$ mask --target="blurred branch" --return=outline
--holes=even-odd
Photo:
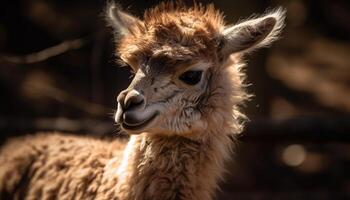
[[[269,119],[265,120],[256,120],[248,123],[246,128],[239,140],[245,142],[307,142],[333,142],[350,143],[350,117],[346,116],[342,117],[329,117],[301,117],[285,120],[273,120]],[[40,118],[36,119],[16,118],[0,118],[0,129],[4,134],[9,133],[13,136],[13,133],[24,133],[42,131],[59,131],[84,133],[97,136],[113,136],[112,134],[117,132],[118,128],[111,120],[77,119],[79,120],[63,118]],[[0,137],[4,137],[3,133]]]
[[[39,76],[35,76],[30,80],[26,81],[23,88],[26,94],[32,97],[41,98],[50,98],[62,103],[72,106],[87,113],[91,115],[98,116],[104,116],[109,113],[113,110],[102,105],[93,103],[73,95],[69,93],[62,89],[58,88],[52,84],[46,81],[41,82]]]
[[[20,56],[4,55],[0,55],[0,60],[1,60],[12,63],[19,64],[30,64],[44,61],[52,57],[57,56],[71,50],[80,48],[86,44],[86,39],[82,38],[78,38],[80,39],[77,39],[65,41],[59,44],[45,49],[38,52],[33,53],[26,55]]]
[[[112,133],[117,133],[118,127],[113,124],[112,120],[108,121],[96,120],[87,118],[78,120],[65,118],[62,117],[58,118],[39,118],[35,119],[17,118],[0,118],[0,129],[4,133],[9,133],[14,134],[35,132],[42,131],[57,131],[68,132],[83,133],[92,135],[97,136],[112,136]],[[0,136],[0,137],[4,137],[4,135]]]
[[[93,103],[80,98],[72,95],[61,89],[52,87],[42,87],[42,95],[44,95],[50,98],[57,100],[58,102],[65,103],[76,108],[85,112],[91,115],[100,116],[104,116],[107,114],[111,113],[112,109],[106,108],[105,106],[98,104]]]

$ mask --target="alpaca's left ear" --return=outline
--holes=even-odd
[[[117,37],[127,35],[131,33],[131,28],[135,25],[141,25],[143,22],[136,17],[133,16],[121,10],[120,6],[117,5],[112,1],[108,3],[106,10],[106,16],[107,20],[109,23],[113,28]]]
[[[277,39],[284,25],[285,13],[285,9],[279,8],[265,15],[260,17],[247,20],[236,25],[230,26],[225,29],[222,34],[224,39],[223,44],[223,53],[227,55],[238,52],[248,52],[257,48],[266,46],[270,44]]]

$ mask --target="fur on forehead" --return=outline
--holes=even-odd
[[[162,53],[171,57],[179,60],[188,58],[189,56],[198,57],[211,55],[212,56],[216,54],[215,50],[219,42],[218,37],[224,26],[223,15],[211,5],[204,6],[196,3],[191,7],[184,6],[182,3],[164,2],[153,8],[146,10],[144,15],[142,24],[136,24],[130,28],[130,34],[120,39],[117,52],[124,59],[131,62],[143,56],[150,56]],[[176,55],[177,58],[169,55]]]

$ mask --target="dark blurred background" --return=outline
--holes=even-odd
[[[269,199],[291,199],[296,200],[311,199],[350,199],[350,155],[350,0],[219,0],[212,2],[225,13],[227,21],[233,23],[254,13],[262,13],[268,8],[282,6],[287,9],[287,25],[280,40],[273,44],[271,48],[258,51],[248,56],[248,65],[246,69],[248,75],[249,91],[256,95],[244,108],[250,119],[234,158],[235,161],[228,166],[228,174],[217,199]],[[0,9],[0,138],[2,143],[9,137],[44,130],[57,130],[101,137],[118,137],[118,131],[112,119],[118,92],[127,86],[131,79],[128,69],[118,67],[114,62],[113,50],[114,46],[111,31],[106,26],[103,15],[105,0],[3,0]],[[140,17],[144,9],[156,5],[159,1],[120,0],[120,5]],[[197,2],[210,3],[211,1],[201,1]]]

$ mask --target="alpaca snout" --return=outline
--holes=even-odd
[[[130,90],[125,90],[120,93],[117,99],[118,103],[119,106],[120,104],[120,109],[124,110],[125,111],[129,110],[133,110],[141,108],[145,106],[145,97],[141,93],[134,89]],[[119,107],[118,108],[119,110]]]
[[[131,90],[131,91],[127,93],[124,99],[124,104],[123,110],[127,111],[132,110],[143,108],[144,108],[145,104],[145,97],[136,90]]]
[[[126,90],[121,92],[117,99],[118,103],[118,108],[115,117],[115,121],[120,124],[124,129],[131,130],[139,130],[144,127],[148,125],[150,121],[151,121],[158,115],[158,111],[150,107],[146,107],[146,102],[145,98],[141,93],[134,89]]]
[[[132,113],[138,110],[144,109],[145,105],[145,97],[139,92],[136,90],[133,89],[129,90],[125,90],[120,93],[117,99],[118,105],[117,112],[115,118],[116,123],[121,123],[125,121],[129,123],[134,124],[139,120],[135,119],[134,114],[130,114],[130,112]]]

